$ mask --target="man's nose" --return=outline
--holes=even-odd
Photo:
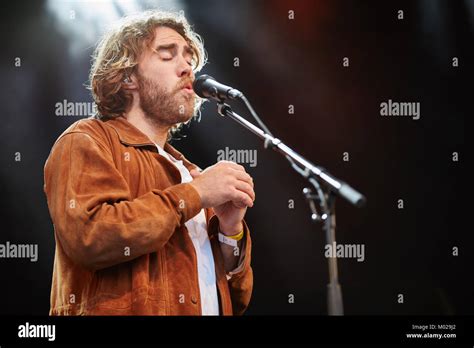
[[[191,76],[192,71],[192,67],[187,63],[186,59],[182,58],[181,57],[178,69],[178,76],[180,77]]]

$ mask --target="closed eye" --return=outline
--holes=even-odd
[[[176,44],[170,44],[168,45],[161,45],[157,47],[157,48],[153,50],[158,54],[159,58],[164,61],[170,61],[178,55],[178,48]],[[194,52],[189,46],[185,46],[184,49],[184,53],[183,55],[186,60],[187,64],[192,67],[193,66],[193,62]]]

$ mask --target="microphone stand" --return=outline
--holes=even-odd
[[[336,195],[340,195],[354,205],[360,207],[364,205],[366,201],[365,197],[347,184],[331,175],[323,168],[315,165],[308,161],[272,135],[258,117],[245,96],[240,95],[238,99],[243,100],[250,112],[265,131],[261,129],[234,112],[229,105],[224,103],[224,100],[219,99],[218,104],[218,113],[224,117],[226,116],[232,119],[259,137],[264,140],[264,149],[271,148],[286,157],[293,169],[309,181],[310,184],[314,187],[315,193],[308,187],[303,189],[303,193],[310,207],[311,213],[311,221],[314,223],[323,221],[326,235],[326,242],[333,248],[337,247],[335,238],[336,228],[335,199]],[[329,282],[327,286],[327,306],[329,315],[343,315],[343,304],[341,287],[339,283],[336,253],[334,249],[332,255],[328,258]],[[321,214],[316,208],[316,203],[320,208]]]

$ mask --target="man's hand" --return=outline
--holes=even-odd
[[[221,161],[216,164],[207,168],[202,173],[194,169],[190,172],[194,179],[191,183],[199,193],[203,208],[212,207],[216,215],[219,219],[220,228],[223,234],[231,235],[239,233],[242,228],[242,221],[248,207],[252,207],[255,197],[253,180],[250,175],[246,173],[244,167],[233,162],[225,161]]]

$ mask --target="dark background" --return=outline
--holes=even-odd
[[[365,194],[369,200],[365,209],[357,209],[340,199],[337,204],[337,242],[365,244],[365,262],[340,258],[339,269],[346,314],[474,314],[472,270],[472,229],[467,226],[471,202],[462,203],[470,188],[465,174],[469,156],[466,145],[465,120],[472,112],[474,1],[229,1],[152,2],[133,0],[118,2],[15,1],[1,10],[1,75],[1,212],[0,243],[38,243],[39,261],[0,259],[0,314],[48,314],[55,239],[43,189],[43,165],[57,136],[80,117],[55,116],[55,104],[66,99],[75,103],[92,100],[86,88],[91,52],[104,26],[132,10],[155,8],[184,10],[187,18],[204,39],[210,62],[203,71],[243,91],[274,134],[312,162],[321,165]],[[253,237],[254,294],[247,314],[326,314],[327,261],[324,255],[325,237],[320,227],[310,224],[308,208],[301,192],[306,183],[278,154],[264,149],[259,140],[230,120],[217,116],[215,102],[204,105],[201,121],[184,130],[184,138],[172,144],[202,168],[216,163],[218,149],[258,149],[258,166],[245,168],[254,178],[258,200],[246,215]],[[421,103],[421,119],[380,117],[380,103],[389,100]],[[342,67],[343,56],[350,59],[350,67]],[[288,20],[288,10],[295,10],[295,20]],[[459,57],[459,67],[452,67],[452,57]],[[452,152],[459,152],[459,162],[452,162]],[[404,199],[404,209],[397,209],[397,199]],[[452,247],[459,247],[459,257],[452,256]],[[397,303],[397,294],[404,294],[404,304]],[[288,114],[289,103],[296,107],[293,116]],[[288,303],[288,294],[294,294],[296,303]],[[398,10],[404,10],[404,20],[397,19]],[[234,57],[240,58],[240,67],[233,67]],[[288,200],[294,199],[295,209],[288,209]],[[21,67],[15,67],[15,57],[21,57]],[[71,10],[75,11],[75,20],[67,20]],[[351,156],[347,163],[342,160],[345,151]],[[21,161],[15,161],[15,152],[21,152]],[[247,116],[240,106],[234,110]]]

